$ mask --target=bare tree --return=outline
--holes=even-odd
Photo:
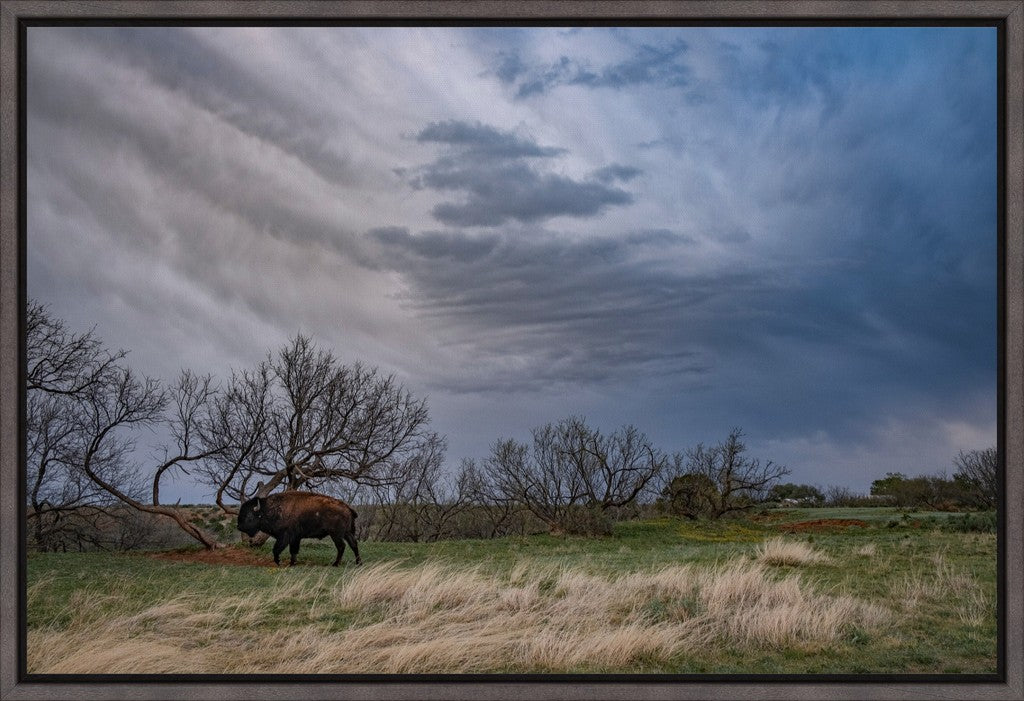
[[[666,469],[669,458],[654,448],[645,435],[632,425],[625,426],[615,433],[605,436],[598,431],[589,429],[582,420],[573,418],[570,433],[570,451],[580,468],[582,480],[586,488],[588,503],[599,507],[603,510],[631,505],[651,482]]]
[[[999,502],[999,492],[998,455],[996,448],[992,447],[981,450],[974,450],[967,452],[960,451],[954,462],[955,469],[954,480],[967,490],[978,506],[991,509],[996,508]]]
[[[43,305],[30,300],[26,314],[26,462],[28,521],[36,547],[43,549],[65,548],[68,543],[100,545],[94,521],[117,500],[81,470],[82,458],[92,436],[82,414],[82,406],[113,380],[124,351],[108,352],[92,330],[81,334],[73,333]],[[115,456],[97,454],[92,468],[108,482],[120,484],[127,492],[138,488],[137,476]]]
[[[209,380],[184,371],[176,384],[166,390],[155,380],[139,376],[124,365],[125,351],[109,352],[92,330],[83,334],[74,334],[42,304],[28,303],[26,345],[26,384],[29,505],[37,539],[45,539],[42,524],[56,524],[73,511],[78,518],[63,523],[81,523],[85,514],[114,513],[109,507],[118,501],[140,511],[165,516],[207,547],[217,545],[214,538],[191,522],[189,515],[177,508],[159,504],[160,480],[186,465],[214,454],[218,449],[198,437],[207,419],[206,409],[215,392]],[[174,442],[146,481],[146,470],[135,461],[136,430],[167,423]],[[175,409],[169,416],[164,412],[170,405]]]
[[[454,522],[469,506],[469,484],[463,472],[453,474],[445,472],[443,463],[444,445],[440,441],[434,450],[424,451],[415,461],[411,461],[413,479],[409,484],[410,489],[396,502],[407,507],[410,513],[412,526],[410,540],[435,541],[453,535],[452,528]]]
[[[526,508],[544,523],[553,531],[564,530],[571,509],[584,499],[583,484],[565,456],[555,448],[554,426],[549,425],[541,429],[534,429],[532,446],[511,439],[498,441],[492,448],[491,454],[484,464],[504,499]]]
[[[28,394],[26,406],[27,500],[29,522],[36,547],[45,550],[54,549],[76,526],[76,521],[69,518],[76,510],[86,506],[99,506],[107,500],[104,492],[74,469],[71,447],[75,437],[76,426],[66,405],[70,403],[65,396],[52,396],[36,390]]]
[[[85,333],[75,334],[68,329],[64,321],[53,316],[46,305],[29,300],[26,312],[26,388],[32,397],[34,392],[44,392],[48,397],[58,396],[77,397],[105,379],[109,370],[125,358],[126,352],[122,350],[114,352],[108,351],[92,329]]]
[[[124,352],[108,353],[93,331],[75,335],[43,305],[30,300],[26,313],[26,453],[28,517],[35,545],[42,549],[52,549],[69,540],[81,540],[83,521],[73,518],[76,511],[88,506],[98,508],[110,503],[111,497],[78,470],[75,462],[82,437],[75,410],[78,398],[104,379],[111,367],[124,356]]]
[[[225,390],[217,389],[211,377],[183,371],[175,383],[165,388],[156,380],[138,375],[125,365],[125,351],[108,352],[93,331],[74,335],[42,305],[30,303],[27,326],[30,517],[36,520],[36,538],[45,539],[44,524],[54,524],[59,514],[87,505],[97,507],[119,502],[139,511],[166,517],[209,549],[219,545],[217,538],[197,525],[186,510],[161,504],[161,484],[177,474],[196,475],[215,488],[215,502],[227,513],[251,494],[253,482],[265,482],[264,495],[283,483],[286,489],[325,489],[340,483],[386,485],[398,475],[442,462],[445,442],[429,429],[426,402],[414,399],[395,379],[358,364],[347,366],[302,335],[252,369],[234,372]],[[142,466],[136,460],[136,432],[159,425],[166,427],[171,439],[154,465]],[[425,494],[440,487],[431,483]]]
[[[604,515],[609,509],[630,504],[667,465],[668,457],[652,446],[646,437],[634,427],[627,426],[608,436],[587,426],[583,418],[571,417],[556,424],[549,424],[533,430],[530,446],[511,439],[497,442],[484,465],[496,490],[506,500],[526,508],[555,531],[594,531],[598,524],[586,521],[577,524],[581,509],[587,509],[589,516]]]
[[[206,459],[201,476],[216,489],[218,503],[225,511],[232,512],[224,497],[240,502],[252,496],[252,483],[263,482],[261,493],[266,494],[283,484],[286,489],[332,489],[339,483],[386,486],[394,482],[406,466],[443,447],[443,440],[428,429],[428,413],[425,401],[415,399],[394,378],[358,364],[343,365],[331,352],[317,348],[309,337],[299,334],[275,355],[269,356],[252,370],[235,373],[227,390],[219,398],[207,434],[209,448],[222,447]]]
[[[274,458],[269,439],[270,423],[272,419],[273,379],[269,364],[262,363],[252,370],[233,371],[226,390],[213,397],[208,418],[199,434],[204,445],[221,448],[206,456],[197,466],[199,479],[215,488],[215,502],[225,513],[236,514],[238,509],[227,500],[240,504],[252,495],[251,481],[266,478],[265,466],[273,464]]]
[[[788,469],[771,461],[762,464],[760,460],[750,458],[744,455],[747,449],[742,439],[744,433],[738,428],[732,430],[726,440],[712,447],[706,447],[701,443],[686,452],[685,474],[693,476],[694,483],[713,485],[714,491],[706,490],[704,495],[710,499],[710,516],[715,519],[729,513],[746,510],[763,500],[772,486],[789,473]]]
[[[190,411],[167,418],[164,413],[169,403],[179,407],[191,405],[197,399],[189,395],[208,391],[208,382],[194,383],[189,373],[184,373],[178,383],[168,391],[163,389],[155,379],[136,377],[129,368],[116,367],[105,382],[98,384],[79,401],[78,414],[84,440],[78,462],[82,470],[95,484],[120,501],[137,510],[167,517],[175,521],[180,528],[209,549],[221,545],[214,536],[192,522],[191,515],[175,506],[163,506],[158,501],[160,481],[169,470],[202,459],[213,451],[208,447],[193,448],[189,438],[192,429],[185,426],[196,422],[199,417]],[[127,488],[125,481],[109,478],[113,467],[118,466],[138,477],[142,469],[132,462],[136,444],[133,430],[156,425],[162,422],[170,422],[176,445],[167,451],[164,459],[155,469],[150,483],[152,503],[147,503],[144,496],[136,490]]]
[[[378,496],[376,510],[380,516],[375,533],[382,540],[413,541],[433,541],[454,536],[456,519],[470,507],[469,483],[462,472],[452,474],[445,470],[443,462],[445,446],[443,441],[438,440],[426,447],[417,457],[405,463],[390,485],[377,489]]]
[[[823,492],[825,506],[836,507],[854,507],[875,506],[895,504],[895,499],[888,495],[858,493],[849,487],[840,485],[827,485]]]
[[[471,459],[464,459],[460,466],[460,478],[464,485],[471,507],[482,515],[487,530],[479,534],[481,537],[496,538],[515,532],[516,526],[520,527],[519,534],[521,534],[522,518],[516,518],[523,508],[514,498],[506,494],[498,480],[496,470],[487,469]]]

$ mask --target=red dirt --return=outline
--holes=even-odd
[[[200,550],[184,549],[152,553],[148,556],[159,560],[193,563],[241,566],[273,566],[273,561],[269,553],[253,550],[247,547],[227,547],[214,550]]]
[[[781,524],[777,526],[780,530],[791,533],[802,532],[836,530],[853,527],[868,528],[868,523],[862,520],[854,519],[819,519],[817,520],[805,521],[793,523]]]

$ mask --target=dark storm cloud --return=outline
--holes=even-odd
[[[686,41],[678,40],[664,47],[646,44],[637,47],[633,55],[620,62],[599,67],[593,67],[587,62],[563,56],[557,61],[547,66],[527,66],[519,55],[511,52],[502,52],[494,69],[495,75],[504,83],[516,86],[516,97],[521,98],[542,94],[560,85],[571,85],[599,88],[619,89],[640,85],[659,85],[667,87],[680,87],[689,84],[692,70],[680,60],[688,48]]]
[[[688,317],[695,326],[724,293],[754,292],[765,283],[752,274],[738,273],[722,276],[681,276],[657,268],[649,259],[677,253],[677,247],[690,245],[687,239],[664,230],[634,232],[625,237],[571,241],[551,234],[503,238],[496,235],[474,236],[452,231],[413,235],[403,229],[377,229],[368,234],[381,245],[374,263],[401,273],[410,286],[405,305],[444,324],[446,338],[470,359],[485,360],[520,358],[522,366],[512,373],[491,372],[479,377],[471,373],[444,380],[443,389],[482,392],[536,389],[556,383],[574,384],[606,381],[615,375],[699,375],[707,370],[701,351],[686,342]]]
[[[727,406],[734,419],[756,416],[759,429],[787,434],[822,421],[849,441],[867,434],[874,426],[872,413],[880,384],[912,394],[919,377],[928,376],[934,390],[955,394],[966,378],[958,368],[963,350],[974,355],[991,342],[985,337],[969,340],[959,349],[945,346],[934,339],[967,330],[974,324],[955,312],[941,328],[927,328],[911,322],[885,323],[865,309],[861,299],[834,295],[834,288],[857,289],[865,270],[857,265],[833,265],[799,284],[789,278],[790,270],[765,268],[688,274],[653,262],[685,256],[693,243],[668,231],[642,231],[619,237],[572,240],[548,232],[504,238],[493,234],[479,237],[450,231],[415,234],[391,228],[370,233],[380,245],[375,265],[400,272],[410,287],[403,302],[420,315],[437,320],[437,333],[463,357],[474,359],[459,373],[437,381],[436,386],[447,391],[482,393],[528,391],[554,386],[585,386],[633,379],[636,383],[667,382],[685,393],[706,386],[714,387],[715,412]],[[976,300],[960,301],[966,286],[953,286],[947,298],[919,297],[921,303],[952,303],[952,310],[976,306]],[[908,316],[924,314],[925,308],[909,308]],[[972,381],[983,381],[985,373],[980,369]]]
[[[533,223],[559,216],[588,217],[596,216],[609,206],[631,204],[634,198],[628,191],[607,184],[616,179],[629,180],[640,172],[627,166],[616,165],[597,171],[593,180],[579,181],[563,175],[544,171],[530,161],[537,158],[546,159],[565,153],[564,149],[541,146],[531,140],[479,123],[471,124],[453,120],[429,125],[416,135],[417,141],[444,144],[443,153],[433,162],[414,170],[409,181],[413,187],[464,194],[463,202],[442,202],[434,206],[432,213],[437,220],[449,226],[474,226],[495,227],[512,220],[524,223]]]
[[[531,157],[552,157],[565,153],[565,149],[550,147],[543,147],[531,140],[477,122],[471,123],[454,120],[431,123],[417,134],[416,141],[423,143],[443,143],[463,149],[463,155],[484,158],[512,159]]]
[[[627,182],[641,175],[643,171],[635,167],[616,164],[611,164],[595,171],[593,175],[597,180],[603,183],[608,183],[617,180]]]
[[[444,165],[436,164],[424,174],[422,181],[426,187],[441,190],[454,190],[464,192],[467,197],[464,203],[441,202],[432,209],[432,214],[440,221],[451,226],[497,226],[511,219],[526,223],[535,222],[558,216],[583,217],[595,216],[608,206],[630,204],[634,199],[627,191],[595,182],[580,182],[564,176],[539,173],[523,163],[499,168],[484,164],[469,164],[449,169]]]
[[[881,418],[905,411],[949,415],[981,386],[992,386],[995,356],[995,308],[991,274],[994,255],[994,104],[968,47],[942,61],[929,77],[892,71],[906,59],[888,56],[884,33],[855,48],[826,36],[789,34],[777,41],[747,42],[743,50],[725,46],[724,74],[737,78],[715,85],[698,106],[679,96],[702,124],[717,126],[702,133],[668,131],[650,145],[681,144],[673,152],[728,172],[726,192],[702,190],[704,208],[718,211],[694,238],[666,231],[628,232],[580,239],[543,232],[503,232],[485,240],[449,232],[443,241],[408,233],[391,239],[382,254],[409,284],[407,305],[449,323],[471,357],[517,358],[516,372],[450,379],[448,387],[484,391],[551,381],[556,374],[595,384],[630,373],[639,378],[676,374],[678,388],[713,387],[704,415],[755,426],[761,435],[799,435],[812,425],[845,442],[872,441]],[[428,171],[432,188],[487,191],[504,180],[496,167],[474,172],[449,154]],[[591,173],[593,183],[632,182],[641,169],[612,164]],[[709,251],[735,250],[736,264],[716,264]],[[864,51],[881,64],[856,67],[849,53]],[[737,205],[754,213],[752,220],[730,218]],[[446,224],[459,227],[482,219],[452,216]],[[690,255],[707,261],[703,269],[686,265]],[[774,110],[768,120],[750,106]],[[694,90],[712,87],[695,79]],[[968,116],[964,104],[981,108]]]
[[[469,263],[490,255],[498,244],[498,238],[494,236],[475,238],[468,238],[452,232],[425,232],[413,237],[405,227],[383,227],[371,230],[367,234],[390,250],[397,250],[426,259],[445,259],[453,262]]]

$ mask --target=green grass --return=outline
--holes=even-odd
[[[780,522],[801,521],[824,519],[853,519],[876,523],[887,522],[893,519],[914,520],[930,519],[939,520],[958,517],[963,515],[955,512],[912,510],[886,506],[887,507],[832,507],[776,509],[768,513],[775,515],[780,518]]]
[[[991,673],[995,672],[996,632],[995,612],[996,544],[994,534],[941,530],[946,514],[904,514],[891,508],[788,509],[753,519],[705,523],[666,518],[617,524],[613,537],[601,538],[538,536],[428,543],[363,543],[360,550],[367,565],[393,563],[405,570],[436,562],[501,578],[519,566],[532,573],[561,568],[608,578],[685,564],[716,569],[738,559],[752,562],[759,542],[776,537],[805,542],[829,558],[827,562],[770,568],[774,578],[797,574],[810,591],[835,596],[846,595],[885,609],[888,622],[873,629],[850,628],[839,641],[824,645],[711,645],[699,653],[681,653],[670,659],[635,659],[627,669],[583,666],[565,670],[697,673]],[[259,551],[267,566],[212,565],[158,560],[141,553],[31,553],[27,559],[29,651],[35,633],[56,633],[89,619],[100,623],[112,617],[133,615],[182,597],[213,602],[281,588],[282,583],[300,583],[297,590],[324,591],[358,572],[348,552],[343,568],[328,568],[335,552],[331,544],[305,540],[299,558],[300,568],[273,568],[269,543]],[[344,630],[358,619],[357,613],[325,610],[317,594],[273,598],[248,625],[271,633],[314,624],[328,631]],[[779,530],[788,524],[823,519],[858,519],[869,526],[786,534]],[[643,615],[654,622],[677,614],[693,602],[651,599]]]

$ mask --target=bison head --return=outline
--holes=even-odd
[[[255,497],[241,505],[238,516],[238,521],[237,526],[238,530],[251,537],[256,535],[260,528],[261,517],[265,508],[265,498]]]

